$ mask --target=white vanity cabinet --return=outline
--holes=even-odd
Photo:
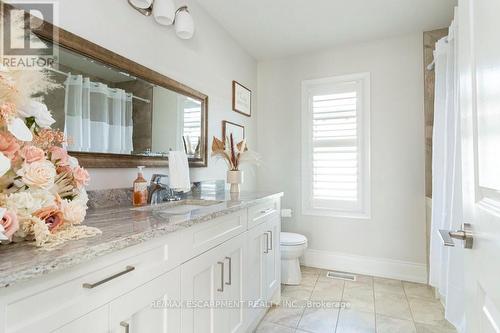
[[[110,306],[106,305],[91,312],[78,319],[73,321],[54,331],[54,333],[90,333],[88,332],[97,333],[105,333],[109,332],[109,307]]]
[[[279,239],[280,231],[280,217],[276,215],[270,218],[265,225],[266,226],[265,231],[266,248],[264,257],[265,269],[264,267],[265,277],[265,293],[268,298],[272,297],[280,287],[281,275],[281,268],[280,243]]]
[[[242,289],[245,283],[243,274],[245,235],[244,233],[191,260],[181,266],[181,297],[185,305],[182,310],[182,333],[204,332],[209,333],[244,332],[243,312],[245,308],[240,304],[236,306],[242,299]]]
[[[189,228],[99,258],[89,263],[58,271],[43,278],[22,283],[0,290],[0,333],[45,332],[74,333],[245,333],[255,327],[267,308],[263,306],[269,301],[278,301],[280,297],[280,257],[279,244],[280,222],[280,198],[272,198],[250,207],[200,223]]]
[[[162,333],[179,332],[181,326],[180,319],[180,311],[178,304],[180,297],[180,289],[181,285],[180,276],[180,268],[175,269],[166,273],[114,300],[109,305],[109,324],[111,333],[130,333],[149,332]]]
[[[255,227],[248,231],[247,238],[247,265],[244,267],[246,279],[246,287],[244,291],[244,301],[252,302],[249,306],[247,313],[248,321],[251,322],[255,321],[264,310],[262,307],[267,300],[266,292],[267,290],[266,286],[267,284],[266,279],[267,251],[268,245],[266,242],[266,232],[269,226],[265,223]]]

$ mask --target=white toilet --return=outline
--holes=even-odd
[[[307,246],[307,238],[300,234],[284,232],[281,232],[280,237],[281,265],[281,283],[288,285],[299,285],[301,281],[301,274],[299,261],[299,257],[302,256]]]

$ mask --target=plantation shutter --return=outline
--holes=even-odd
[[[320,209],[333,210],[339,212],[361,212],[363,209],[365,193],[363,184],[365,175],[363,137],[363,80],[350,80],[318,85],[314,85],[307,90],[306,105],[308,121],[305,126],[309,126],[307,142],[307,148],[305,173],[308,201],[308,208],[313,209]]]

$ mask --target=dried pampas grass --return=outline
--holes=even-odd
[[[223,159],[227,163],[229,170],[234,171],[238,171],[241,164],[246,163],[256,164],[256,165],[260,164],[260,155],[257,153],[248,149],[245,139],[239,143],[235,144],[234,139],[232,133],[230,136],[225,138],[225,142],[213,136],[212,148],[212,152],[211,156],[216,158]]]

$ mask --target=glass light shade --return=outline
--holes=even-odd
[[[194,24],[193,19],[190,13],[186,10],[182,10],[177,13],[175,21],[175,30],[178,37],[182,39],[189,39],[193,37],[194,33]]]
[[[150,7],[153,1],[154,0],[130,0],[130,3],[134,6],[138,8],[145,9]]]
[[[165,25],[170,25],[174,22],[175,14],[175,8],[173,0],[155,0],[153,7],[153,14],[154,18],[158,24]]]

